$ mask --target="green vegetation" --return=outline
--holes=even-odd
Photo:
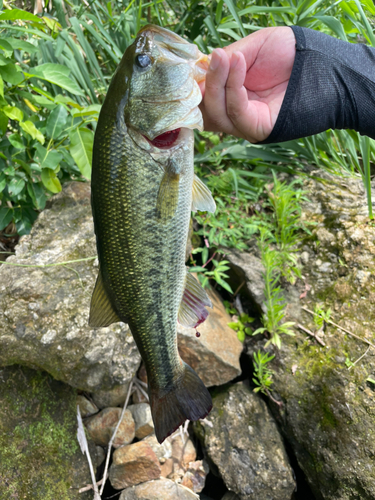
[[[324,310],[320,304],[316,304],[314,308],[314,322],[318,329],[322,328],[324,325],[330,318],[332,312],[331,308],[328,308],[326,312]]]
[[[268,366],[269,363],[275,356],[265,352],[258,351],[253,354],[254,362],[254,376],[252,380],[256,386],[253,392],[261,392],[266,395],[271,395],[269,390],[272,384],[272,376],[273,372]]]

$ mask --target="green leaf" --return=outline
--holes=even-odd
[[[10,9],[12,10],[7,10],[1,13],[0,16],[0,21],[7,20],[23,20],[27,21],[28,20],[33,21],[40,22],[43,20],[42,19],[26,11],[19,9]]]
[[[62,132],[65,128],[68,115],[68,113],[64,106],[58,105],[50,114],[47,120],[46,129],[47,136],[53,139],[57,138]]]
[[[8,139],[12,146],[18,149],[22,149],[21,150],[25,149],[25,145],[23,144],[22,139],[18,133],[15,133],[8,136]]]
[[[58,166],[62,159],[62,154],[56,151],[46,149],[39,144],[34,147],[36,147],[37,152],[37,156],[40,161],[41,168],[44,169],[56,170]]]
[[[65,66],[58,64],[48,63],[44,64],[34,68],[30,68],[32,72],[31,74],[25,73],[28,78],[32,77],[36,77],[40,79],[45,80],[58,86],[76,95],[83,95],[82,91],[80,90],[78,86],[75,82],[70,76],[70,70]]]
[[[2,230],[7,227],[10,222],[12,221],[13,215],[13,209],[12,209],[8,207],[3,207],[1,208],[0,209],[0,230]]]
[[[0,75],[3,79],[4,80],[12,84],[13,85],[17,85],[21,83],[24,79],[23,73],[19,70],[18,69],[19,67],[12,63],[2,66],[0,66]]]
[[[0,94],[3,98],[4,96],[4,83],[2,78],[0,74]]]
[[[11,196],[15,196],[19,194],[21,192],[25,185],[25,183],[24,179],[16,177],[14,177],[10,182],[8,185],[8,189],[9,193]]]
[[[93,104],[93,105],[88,106],[81,110],[75,109],[74,108],[71,112],[72,116],[77,117],[81,117],[91,115],[99,115],[101,109],[101,105],[97,104]]]
[[[24,122],[20,122],[20,127],[34,139],[38,140],[42,145],[45,141],[45,139],[43,135],[35,126],[31,121],[26,121]]]
[[[2,108],[2,112],[9,118],[13,120],[20,121],[24,120],[23,119],[23,114],[22,110],[16,107],[8,106],[6,106]]]
[[[0,39],[0,50],[1,48],[4,52],[6,57],[9,58],[13,53],[13,48],[11,44],[7,41],[3,39]]]
[[[242,342],[246,341],[245,340],[245,333],[242,331],[238,331],[237,334],[238,339]]]
[[[78,168],[83,176],[89,180],[91,179],[91,174],[92,154],[94,134],[92,131],[86,128],[81,128],[71,132],[70,137],[71,142],[70,147],[70,152],[76,163]]]
[[[2,172],[0,175],[0,194],[3,191],[6,185],[6,177]]]
[[[41,178],[44,185],[47,189],[53,193],[57,193],[61,191],[62,188],[59,180],[56,175],[56,173],[52,170],[48,168],[47,168],[42,171]]]
[[[34,203],[36,209],[39,210],[43,210],[45,207],[46,202],[47,198],[42,183],[28,183],[27,188],[28,192]]]
[[[6,41],[11,45],[11,49],[15,49],[24,51],[30,53],[35,53],[39,52],[39,48],[36,46],[26,41],[19,38],[10,38]],[[1,44],[3,40],[0,43]]]
[[[2,133],[3,136],[6,133],[7,129],[7,127],[9,119],[5,114],[0,111],[0,130]]]

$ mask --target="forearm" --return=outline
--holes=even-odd
[[[315,134],[330,129],[352,129],[375,139],[375,49],[362,44],[353,44],[342,41],[316,31],[299,27],[292,27],[296,40],[296,56],[290,79],[279,115],[271,134],[263,143],[282,142]]]

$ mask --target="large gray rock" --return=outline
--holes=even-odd
[[[213,410],[204,421],[195,423],[194,426],[207,452],[209,460],[213,463],[222,477],[228,489],[238,494],[240,500],[290,500],[295,487],[292,471],[277,427],[265,403],[241,382],[222,391],[213,398]]]
[[[310,202],[303,205],[303,218],[317,223],[311,235],[300,247],[304,281],[298,280],[295,287],[290,287],[287,294],[289,320],[293,320],[315,333],[317,329],[312,316],[302,308],[313,310],[318,302],[325,311],[332,309],[332,320],[360,338],[354,338],[328,323],[322,338],[325,348],[299,330],[295,329],[296,337],[283,337],[279,363],[273,360],[274,376],[273,395],[284,403],[281,407],[270,403],[284,436],[290,444],[317,500],[375,500],[375,420],[374,385],[368,378],[375,379],[375,350],[359,339],[368,340],[374,344],[375,302],[375,226],[368,218],[365,193],[360,179],[332,177],[322,172],[315,172],[323,181],[308,179],[304,184]],[[247,344],[249,356],[265,342],[248,338]],[[357,363],[349,369],[350,361]]]
[[[19,366],[0,368],[0,500],[20,499],[37,500],[92,500],[92,492],[79,493],[79,489],[92,482],[86,457],[81,452],[77,439],[77,420],[76,391],[67,385],[54,380],[46,373]],[[90,446],[90,453],[95,466],[95,445]]]
[[[90,300],[98,270],[98,263],[94,259],[69,265],[44,268],[24,268],[5,265],[0,266],[0,365],[20,364],[44,369],[58,379],[78,388],[89,391],[97,391],[124,384],[132,378],[140,364],[140,356],[127,325],[118,323],[106,328],[94,329],[88,327],[88,319]],[[30,264],[34,265],[51,264],[95,256],[96,250],[90,204],[90,189],[88,184],[74,182],[65,186],[63,191],[53,198],[48,209],[41,213],[30,234],[21,239],[15,255],[8,259],[8,263]]]

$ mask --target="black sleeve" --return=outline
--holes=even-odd
[[[293,29],[296,40],[296,56],[290,79],[277,121],[270,135],[263,143],[276,143],[312,135],[330,129],[353,129],[363,134],[375,139],[375,50],[363,44],[348,43],[310,29],[294,26]]]

